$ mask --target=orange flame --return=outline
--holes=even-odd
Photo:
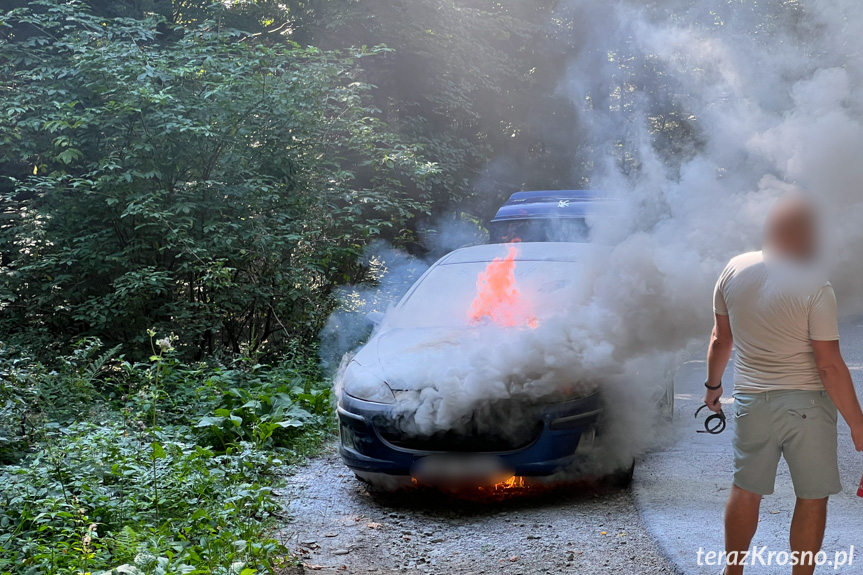
[[[426,484],[412,477],[413,489],[435,489],[445,494],[459,499],[478,502],[502,501],[511,498],[533,495],[540,495],[556,488],[558,484],[548,484],[521,476],[503,476],[476,483],[469,482],[456,482],[449,484]]]
[[[505,481],[499,483],[495,485],[495,489],[504,489],[523,488],[528,487],[524,477],[514,476],[509,479]]]
[[[483,485],[477,486],[477,494],[489,498],[500,498],[510,496],[515,496],[540,493],[548,490],[548,488],[539,483],[530,481],[526,478],[521,476],[513,476],[508,479],[496,483],[491,485]]]
[[[479,276],[477,282],[477,295],[471,307],[470,318],[472,322],[477,322],[486,316],[496,324],[506,327],[525,325],[535,328],[537,323],[528,304],[522,298],[516,286],[515,274],[516,258],[518,250],[514,244],[507,244],[509,254],[504,258],[495,258]]]

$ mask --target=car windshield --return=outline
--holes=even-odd
[[[489,262],[472,262],[468,263],[446,264],[434,268],[398,306],[389,321],[392,327],[455,327],[482,323],[489,318],[475,318],[473,311],[474,301],[477,297],[479,275],[486,270]],[[573,296],[580,265],[572,262],[548,261],[516,261],[514,273],[519,298],[532,317],[540,321],[567,306]]]

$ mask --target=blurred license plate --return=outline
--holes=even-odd
[[[509,479],[512,475],[512,470],[509,470],[499,457],[490,455],[462,454],[442,454],[428,456],[418,460],[414,465],[411,471],[412,476],[420,482],[429,484],[459,482],[488,482],[495,483]]]

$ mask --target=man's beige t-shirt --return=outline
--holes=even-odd
[[[717,282],[714,294],[714,313],[729,316],[732,332],[737,349],[735,364],[735,393],[755,393],[779,389],[824,390],[815,362],[810,340],[828,341],[839,340],[836,298],[832,286],[828,283],[810,296],[791,295],[769,287],[767,270],[762,252],[751,252],[732,258]]]

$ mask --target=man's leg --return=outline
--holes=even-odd
[[[785,437],[783,453],[788,464],[797,497],[797,501],[791,527],[790,540],[791,549],[799,555],[806,553],[805,564],[793,567],[793,575],[811,575],[815,570],[814,561],[810,558],[820,551],[824,536],[829,496],[842,491],[838,463],[837,409],[825,392],[798,392],[785,396],[784,406],[788,411],[784,419]]]
[[[813,575],[815,568],[814,557],[821,549],[825,531],[827,514],[828,498],[818,499],[806,499],[798,498],[792,521],[790,537],[791,550],[796,553],[796,556],[802,558],[801,564],[794,566],[792,571],[793,575]]]
[[[726,506],[725,515],[725,535],[726,557],[730,557],[733,562],[735,556],[740,561],[744,560],[744,555],[749,551],[751,543],[757,529],[761,499],[761,495],[743,489],[734,484]],[[744,566],[742,564],[734,565],[730,563],[726,566],[725,575],[742,575]]]

